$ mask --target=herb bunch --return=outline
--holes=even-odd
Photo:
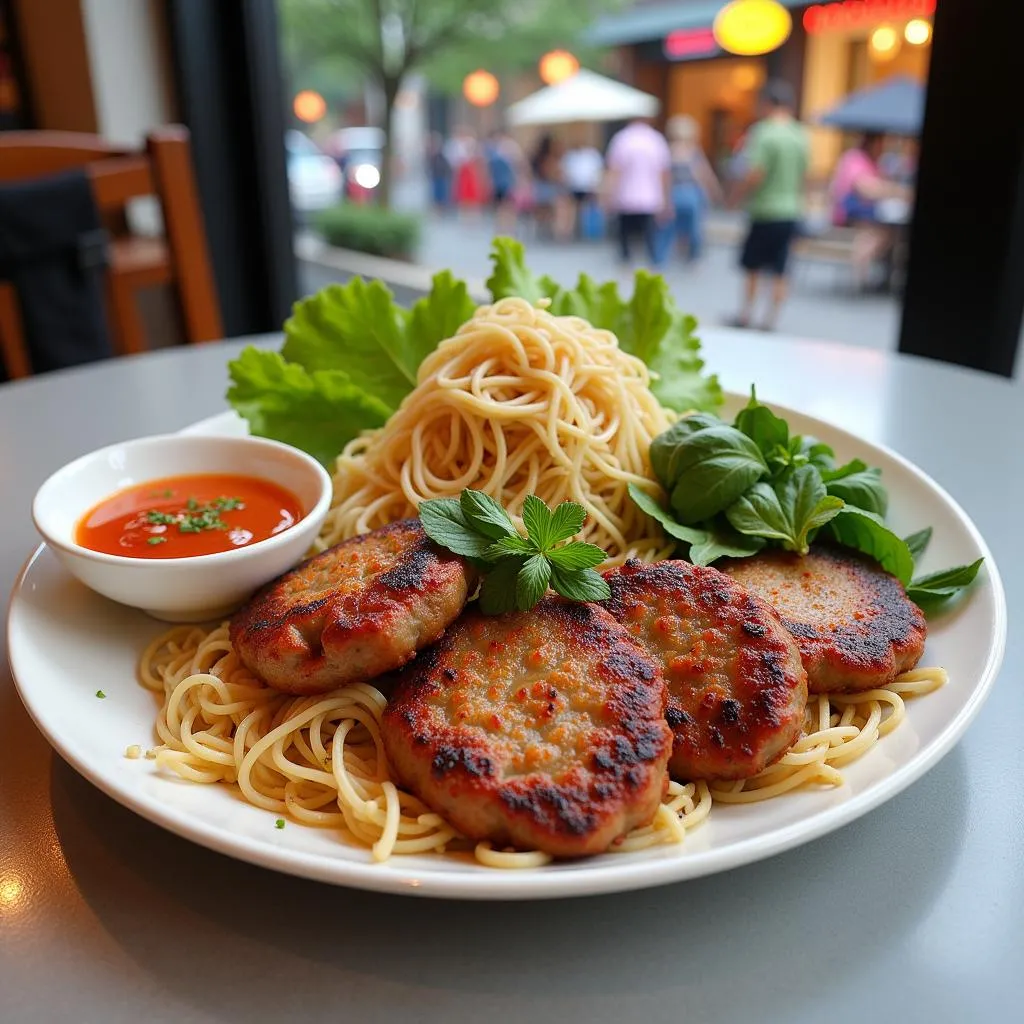
[[[552,512],[540,498],[530,494],[524,501],[521,518],[527,534],[524,538],[504,508],[494,499],[480,491],[464,490],[459,499],[449,498],[429,499],[419,505],[419,515],[424,531],[437,544],[472,561],[484,575],[478,601],[484,614],[499,614],[513,610],[528,611],[538,603],[550,587],[568,600],[584,602],[606,600],[611,594],[607,583],[594,569],[608,557],[598,545],[569,540],[581,531],[587,513],[579,503],[564,500]]]
[[[753,388],[749,402],[731,425],[710,414],[695,414],[682,419],[652,441],[650,455],[653,471],[669,497],[669,509],[664,508],[650,495],[631,483],[629,492],[638,506],[661,524],[667,534],[686,546],[691,563],[708,566],[722,557],[747,558],[769,545],[806,555],[813,540],[820,536],[868,554],[903,583],[910,598],[927,610],[943,604],[975,579],[982,561],[914,578],[915,561],[923,554],[931,535],[930,527],[903,540],[885,524],[889,496],[881,481],[881,470],[856,459],[837,466],[833,449],[811,436],[791,435],[788,423],[758,401]]]

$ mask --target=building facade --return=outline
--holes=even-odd
[[[790,37],[778,50],[761,57],[737,57],[720,49],[711,29],[723,0],[655,0],[639,3],[595,23],[588,37],[594,44],[615,48],[618,76],[661,99],[663,121],[678,113],[693,116],[700,126],[704,147],[713,163],[722,170],[756,116],[756,93],[769,76],[789,81],[798,96],[800,116],[812,126],[812,174],[823,179],[830,173],[845,142],[841,133],[815,124],[815,119],[852,92],[898,74],[926,81],[930,52],[930,22],[937,0],[825,0],[812,4],[802,0],[780,0],[790,11],[794,25]]]

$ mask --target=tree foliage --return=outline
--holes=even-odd
[[[293,66],[308,69],[329,60],[335,68],[345,64],[384,87],[413,71],[422,72],[441,88],[455,91],[466,73],[481,66],[493,72],[513,71],[533,63],[541,54],[556,47],[571,47],[579,54],[584,30],[600,14],[622,4],[623,0],[281,0],[281,10],[287,50]]]

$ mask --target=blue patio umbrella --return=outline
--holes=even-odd
[[[924,86],[908,76],[894,76],[877,85],[854,92],[835,107],[818,118],[819,123],[844,130],[911,136],[920,134],[923,118],[925,95]]]

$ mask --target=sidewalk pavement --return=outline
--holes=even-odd
[[[795,259],[791,274],[792,293],[782,312],[777,331],[788,335],[842,342],[863,347],[895,350],[900,320],[900,303],[894,296],[859,295],[852,293],[848,269],[810,259]],[[697,264],[686,264],[675,255],[662,270],[671,285],[679,305],[707,325],[719,325],[736,314],[742,278],[736,266],[737,249],[743,230],[743,219],[734,214],[716,214],[709,218],[705,256]],[[495,231],[489,214],[473,219],[454,216],[446,217],[429,216],[425,222],[417,263],[431,272],[447,268],[480,287],[491,271],[487,255]],[[534,272],[551,274],[556,280],[572,283],[582,271],[599,280],[616,279],[625,285],[631,277],[620,268],[611,241],[562,244],[532,238],[524,231],[529,265]],[[302,260],[301,283],[306,293],[347,276],[324,262]]]

